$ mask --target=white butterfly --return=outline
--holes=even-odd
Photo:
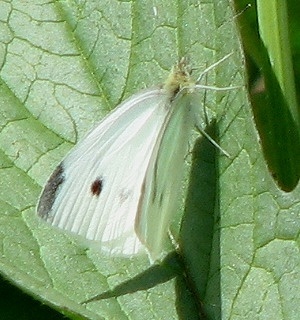
[[[37,209],[38,215],[53,225],[81,236],[98,244],[100,249],[112,255],[132,255],[147,250],[152,261],[161,257],[168,234],[168,228],[177,204],[178,192],[181,188],[182,170],[188,149],[189,136],[199,113],[200,101],[197,89],[229,89],[201,86],[192,81],[185,60],[181,60],[173,70],[165,84],[160,87],[139,92],[122,103],[106,117],[76,145],[56,169],[49,179],[41,195]],[[228,57],[229,55],[205,70],[206,72]]]

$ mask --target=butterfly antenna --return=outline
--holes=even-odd
[[[220,87],[204,85],[195,85],[194,88],[202,89],[207,90],[224,91],[233,90],[238,89],[243,87],[241,86],[234,86],[224,87]]]
[[[233,53],[232,51],[231,53],[230,53],[226,55],[222,58],[208,67],[203,71],[201,73],[198,78],[197,77],[196,83],[199,83],[202,79],[204,75],[217,66],[227,59],[234,54]]]

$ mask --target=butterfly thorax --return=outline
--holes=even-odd
[[[173,100],[178,93],[183,89],[188,89],[188,91],[193,90],[195,83],[192,78],[191,75],[191,70],[189,66],[188,65],[187,60],[186,58],[182,58],[178,63],[178,64],[173,67],[171,72],[168,77],[164,85],[164,89],[168,92],[169,92],[171,96],[171,100]]]

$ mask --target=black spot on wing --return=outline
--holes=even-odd
[[[54,202],[60,186],[64,181],[65,180],[64,175],[64,167],[62,162],[55,170],[50,177],[40,197],[38,205],[37,210],[38,215],[45,219],[47,219],[50,211],[51,211]]]
[[[90,188],[92,195],[94,195],[98,197],[100,194],[103,188],[103,179],[99,178],[98,178],[91,184],[91,188]]]

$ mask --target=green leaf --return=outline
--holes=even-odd
[[[299,313],[300,260],[299,255],[299,188],[288,194],[277,189],[264,162],[244,89],[231,90],[223,93],[208,92],[203,101],[210,114],[216,114],[216,122],[211,121],[209,129],[216,133],[221,146],[230,154],[230,158],[221,155],[200,136],[192,149],[191,169],[187,177],[185,202],[183,206],[183,224],[180,233],[181,259],[171,254],[159,265],[149,266],[148,257],[116,258],[105,257],[98,251],[85,248],[75,237],[50,227],[36,217],[35,208],[41,188],[52,171],[71,147],[110,110],[125,98],[141,89],[162,83],[179,57],[187,55],[196,69],[194,75],[232,51],[232,56],[209,74],[206,83],[219,86],[232,86],[245,84],[239,42],[231,9],[227,1],[196,2],[148,2],[87,1],[33,2],[15,1],[1,4],[1,14],[0,157],[1,161],[0,176],[1,225],[0,232],[0,273],[30,295],[74,319],[202,319],[205,315],[210,319],[295,319]],[[81,302],[100,294],[103,299],[85,304]]]
[[[252,1],[252,10],[247,10],[239,16],[239,21],[249,74],[248,84],[250,97],[257,128],[259,132],[264,153],[269,169],[280,188],[286,191],[291,191],[297,186],[300,175],[300,133],[297,95],[297,58],[297,50],[295,46],[295,41],[290,41],[290,31],[299,29],[293,27],[293,23],[297,23],[297,18],[292,18],[292,13],[299,11],[299,1]],[[245,6],[245,0],[236,0],[236,5],[241,11]]]

